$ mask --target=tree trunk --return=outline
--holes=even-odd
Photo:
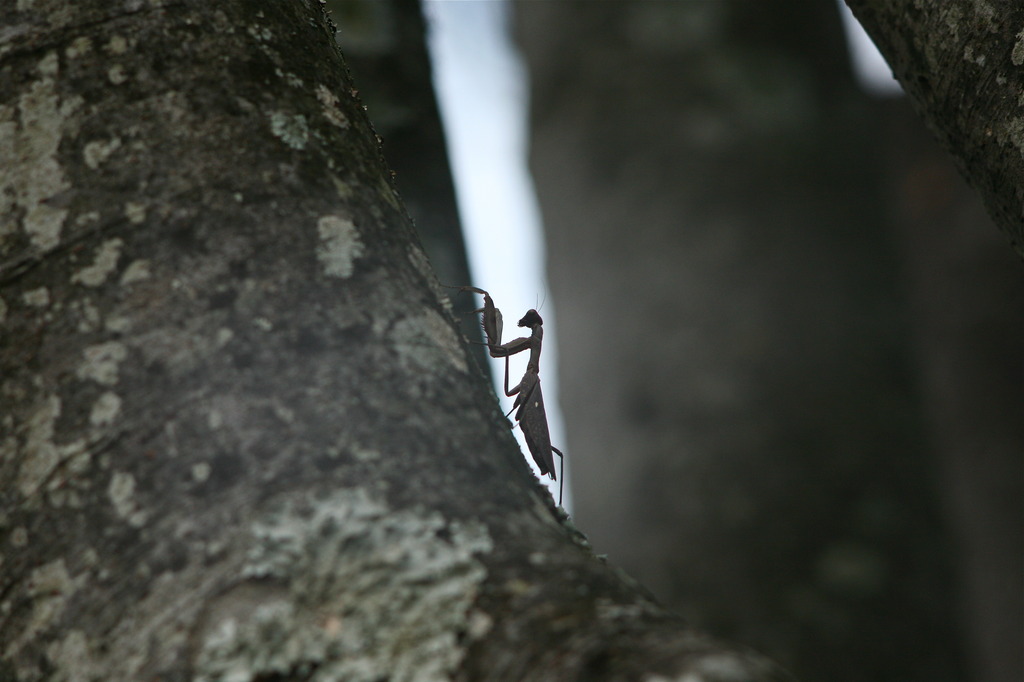
[[[782,678],[771,664],[690,631],[612,568],[595,559],[531,475],[483,378],[474,368],[403,208],[318,2],[180,2],[145,5],[88,0],[74,3],[7,3],[0,13],[0,218],[0,482],[0,680],[625,680],[657,675],[712,680]]]
[[[1024,276],[1018,256],[1007,247],[1001,234],[995,231],[975,191],[968,187],[913,113],[900,106],[890,111],[888,132],[890,204],[904,251],[904,268],[923,411],[928,423],[938,496],[952,532],[951,552],[959,580],[956,592],[972,680],[980,682],[1019,682],[1024,665],[1024,519],[1020,507],[1024,494],[1024,384],[1021,380],[1021,350],[1024,346]]]
[[[962,173],[980,193],[994,222],[1004,231],[1019,254],[1024,255],[1024,104],[1021,99],[1024,88],[1024,8],[1018,0],[994,0],[987,2],[960,0],[908,3],[902,0],[845,0],[888,62],[895,76],[942,145],[954,156]]]
[[[1024,587],[1024,524],[1020,509],[1024,479],[1024,423],[1021,418],[1024,395],[1020,379],[1020,351],[1024,333],[1024,299],[1019,262],[1011,265],[978,229],[987,221],[958,197],[964,193],[940,163],[930,163],[905,124],[897,124],[898,133],[890,136],[894,170],[903,173],[899,215],[906,252],[925,407],[938,460],[943,500],[955,536],[963,615],[975,679],[1009,682],[1019,679],[1024,662]],[[1019,255],[1024,255],[1024,7],[1016,0],[981,3],[962,0],[914,4],[884,0],[846,0],[852,10],[877,45],[919,113],[983,199],[989,215],[1008,237]]]

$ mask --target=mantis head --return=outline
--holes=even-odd
[[[518,327],[529,327],[531,328],[537,325],[542,325],[543,321],[538,312],[534,309],[530,309],[518,323]]]

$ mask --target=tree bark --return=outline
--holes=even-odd
[[[890,65],[894,74],[940,143],[953,155],[962,173],[979,192],[993,221],[1009,238],[1016,251],[1024,257],[1024,75],[1024,6],[1017,0],[918,2],[910,3],[899,0],[845,0]]]
[[[442,124],[434,92],[431,65],[425,38],[425,23],[419,0],[329,0],[327,6],[334,18],[346,27],[337,37],[348,66],[360,89],[359,98],[365,102],[389,163],[395,174],[395,182],[433,268],[440,281],[452,285],[470,284],[471,280]],[[449,297],[466,336],[479,345],[472,346],[480,367],[489,376],[490,371],[479,323],[471,313],[475,306],[474,297],[450,293]]]
[[[402,205],[319,4],[312,2],[85,2],[5,4],[0,14],[0,295],[0,680],[474,680],[781,679],[784,675],[764,658],[724,646],[688,629],[614,569],[595,558],[530,474],[489,389],[473,365]]]

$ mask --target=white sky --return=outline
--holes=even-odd
[[[862,87],[869,93],[876,96],[894,96],[902,94],[902,89],[893,76],[890,68],[873,43],[864,31],[844,1],[837,0],[851,54],[851,59],[854,71]]]
[[[526,332],[514,325],[527,309],[539,306],[546,325],[541,375],[552,442],[566,454],[564,507],[571,511],[569,476],[571,455],[566,446],[563,423],[558,404],[557,362],[554,305],[547,293],[544,246],[540,217],[527,164],[527,86],[525,70],[507,29],[509,7],[506,0],[424,0],[429,46],[433,63],[436,90],[444,124],[474,285],[487,290],[504,315],[504,342]],[[854,69],[866,91],[876,95],[894,95],[901,92],[887,65],[842,0],[837,0],[851,50]],[[504,362],[491,360],[496,393],[503,397]],[[526,352],[512,359],[512,382],[517,383],[525,368]],[[524,454],[528,452],[519,429],[515,431]],[[543,478],[548,485],[557,500],[557,484]],[[512,399],[500,398],[506,412],[511,409]]]

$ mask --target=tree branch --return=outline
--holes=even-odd
[[[903,0],[846,0],[849,6],[888,62],[894,74],[942,145],[953,155],[960,170],[981,195],[992,220],[1008,236],[1015,249],[1024,257],[1024,8],[1018,0],[944,0],[940,2],[907,2]]]

